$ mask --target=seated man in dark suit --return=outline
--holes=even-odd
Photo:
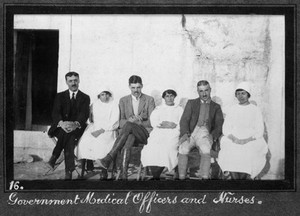
[[[193,99],[188,101],[186,105],[182,116],[180,122],[180,133],[178,163],[179,180],[180,178],[182,180],[186,178],[186,174],[188,159],[188,155],[191,149],[197,147],[201,156],[200,163],[199,177],[202,179],[208,179],[211,162],[210,149],[211,151],[212,144],[218,140],[222,133],[223,118],[223,114],[220,105],[212,101],[210,96],[211,90],[210,84],[206,80],[202,80],[197,83],[197,90],[200,98]]]
[[[68,90],[58,93],[55,98],[54,103],[52,115],[53,122],[48,132],[49,137],[57,137],[57,143],[53,151],[51,158],[47,164],[52,168],[54,168],[57,159],[60,155],[62,150],[64,150],[65,162],[65,179],[72,179],[72,173],[75,169],[74,154],[74,149],[77,142],[83,133],[86,127],[86,122],[89,116],[89,108],[90,100],[89,96],[78,90],[79,84],[79,74],[75,72],[70,72],[65,75],[66,83],[68,87]]]
[[[119,151],[121,151],[122,157],[122,162],[121,177],[123,180],[127,180],[127,173],[128,165],[130,157],[130,149],[133,145],[137,143],[146,144],[149,134],[152,129],[150,122],[150,115],[155,107],[154,98],[145,94],[141,93],[143,86],[141,77],[134,75],[129,78],[129,89],[131,90],[131,94],[120,99],[119,105],[120,111],[120,120],[119,124],[121,129],[121,131],[110,152],[102,159],[97,161],[102,168],[107,169],[112,161],[114,161]]]

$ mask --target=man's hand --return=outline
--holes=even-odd
[[[159,128],[172,129],[176,128],[177,124],[176,124],[173,122],[167,121],[163,121],[163,123],[162,121],[158,127]]]
[[[184,134],[180,139],[179,141],[179,145],[180,145],[184,142],[186,141],[190,142],[190,136],[189,138],[188,134]]]
[[[142,120],[143,119],[139,116],[131,116],[128,120],[129,122],[138,123],[136,124],[141,124]]]
[[[60,123],[59,121],[59,126],[67,133],[69,133],[77,129],[78,125],[74,122],[68,121],[61,121]]]
[[[96,138],[100,135],[105,132],[105,130],[101,128],[102,129],[91,132],[92,135]]]

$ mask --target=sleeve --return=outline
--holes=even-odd
[[[81,126],[86,124],[88,117],[89,119],[90,107],[90,97],[86,95],[85,96],[81,105],[80,107],[79,105],[79,114],[77,120],[80,124]]]
[[[226,115],[225,120],[223,126],[223,130],[222,128],[224,136],[228,136],[228,135],[232,134],[233,127],[232,122],[232,113],[234,113],[233,106],[228,112]]]
[[[183,113],[183,108],[182,107],[178,107],[177,110],[177,120],[176,118],[177,121],[173,123],[176,123],[177,124],[176,128],[179,129],[180,127],[180,123],[179,125],[181,117]]]
[[[254,108],[256,108],[255,113],[256,111],[255,116],[255,125],[253,138],[254,138],[258,139],[263,137],[264,131],[264,125],[263,118],[261,110],[257,107]]]
[[[93,123],[94,121],[93,108],[93,104],[91,104],[90,109],[89,119],[90,123]]]
[[[189,100],[186,105],[180,120],[180,137],[184,135],[185,134],[190,134],[191,132],[189,128],[189,123],[191,118],[192,110],[192,105],[190,100]]]
[[[120,121],[119,122],[119,126],[122,128],[125,124],[127,121],[125,114],[125,103],[123,99],[122,101],[122,97],[119,102],[119,108],[120,118],[119,116]]]
[[[143,119],[142,124],[145,128],[152,128],[153,126],[150,121],[150,117],[152,113],[155,108],[155,103],[153,97],[148,96],[147,103],[142,112],[140,115],[142,118]]]
[[[151,114],[155,108],[155,102],[153,97],[151,97],[149,104],[148,111],[148,115],[150,118]]]
[[[214,124],[215,126],[212,132],[211,133],[212,136],[214,141],[218,139],[222,134],[222,129],[224,120],[223,115],[223,113],[220,106],[218,104],[216,109],[215,116],[215,120]]]
[[[112,107],[111,111],[107,124],[105,128],[102,128],[106,131],[111,131],[117,129],[119,125],[119,108],[118,106],[114,104]]]
[[[160,122],[161,124],[160,117],[161,113],[159,107],[158,107],[151,113],[150,118],[150,122],[152,126],[152,127],[156,127],[159,126]]]

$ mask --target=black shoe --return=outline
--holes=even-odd
[[[100,180],[107,180],[108,176],[107,170],[105,169],[101,169],[100,172]]]
[[[70,171],[65,171],[65,180],[72,180],[72,173],[74,172]]]
[[[52,169],[53,170],[55,166],[56,158],[56,157],[52,155],[50,159],[46,164],[49,168],[50,169]]]
[[[109,166],[112,161],[112,159],[110,155],[108,155],[102,159],[98,160],[96,160],[96,165],[100,167],[100,168],[107,169],[108,169]]]
[[[91,172],[95,169],[94,168],[93,160],[87,160],[87,172]]]

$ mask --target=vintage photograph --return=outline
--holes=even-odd
[[[299,96],[298,49],[299,35],[297,31],[299,1],[255,1],[251,4],[245,1],[184,1],[160,2],[155,0],[136,2],[106,1],[74,2],[55,0],[42,0],[38,3],[28,0],[20,2],[3,0],[0,5],[2,50],[2,103],[3,107],[1,140],[3,140],[0,167],[2,187],[0,215],[150,215],[299,215],[297,204],[299,200],[299,138],[297,134],[299,130]]]
[[[13,16],[13,57],[14,61],[13,82],[13,103],[14,109],[13,136],[14,168],[13,179],[18,180],[137,180],[141,181],[160,180],[259,180],[285,180],[285,119],[285,15],[155,14],[18,14]]]

